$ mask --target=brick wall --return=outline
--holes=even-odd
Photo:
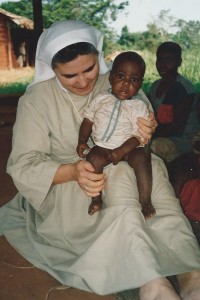
[[[13,50],[13,46],[11,41],[9,44],[9,35],[8,18],[1,14],[0,15],[0,69],[4,69],[17,68],[18,66],[17,60]],[[10,47],[10,51],[9,49]],[[9,57],[10,55],[10,59]]]

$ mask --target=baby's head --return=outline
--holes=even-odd
[[[143,79],[145,73],[146,65],[142,57],[138,53],[131,51],[126,51],[128,52],[123,52],[118,55],[115,59],[113,63],[112,69],[109,77],[110,83],[112,87],[112,92],[118,99],[123,100],[130,99],[137,94],[142,85]]]
[[[182,50],[179,44],[169,41],[161,44],[158,48],[156,54],[157,59],[156,62],[156,66],[159,74],[162,78],[166,78],[177,75],[177,68],[181,65],[182,61]]]

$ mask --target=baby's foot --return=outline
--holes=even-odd
[[[196,270],[198,271],[193,271],[189,273],[181,274],[177,276],[179,282],[180,290],[180,294],[183,300],[199,300],[200,298],[200,270]]]
[[[155,215],[156,213],[154,206],[150,203],[144,203],[146,204],[142,204],[142,212],[146,220],[147,219],[148,219]]]
[[[93,215],[95,212],[100,211],[103,203],[102,200],[92,200],[92,202],[89,207],[88,212],[89,215]]]
[[[169,281],[165,278],[157,278],[159,279],[155,279],[147,283],[140,288],[140,299],[143,300],[181,300],[181,299]]]

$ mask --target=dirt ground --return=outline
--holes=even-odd
[[[0,70],[0,84],[16,82],[18,82],[28,78],[31,78],[33,76],[34,72],[34,68],[32,67],[25,67],[23,68],[14,69],[8,70]]]

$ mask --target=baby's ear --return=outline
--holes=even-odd
[[[109,79],[110,84],[112,84],[113,76],[113,72],[111,71],[110,70]]]

